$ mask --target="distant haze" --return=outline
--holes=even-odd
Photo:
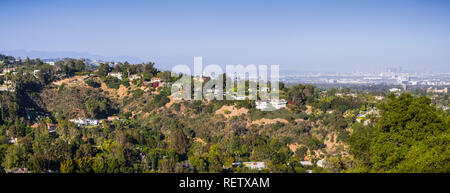
[[[0,54],[11,56],[19,57],[23,59],[27,58],[27,57],[31,58],[50,59],[74,58],[81,59],[85,58],[93,60],[110,61],[124,62],[127,61],[131,63],[139,63],[146,62],[145,60],[133,57],[125,56],[115,56],[107,57],[84,52],[59,51],[45,51],[23,50],[11,50],[1,51],[0,49]]]
[[[254,0],[244,1],[231,0],[225,1],[105,1],[70,0],[64,1],[31,1],[1,0],[0,21],[2,25],[0,32],[0,52],[5,53],[28,53],[37,57],[86,56],[133,62],[154,61],[159,67],[168,68],[176,64],[193,64],[193,56],[203,56],[204,64],[279,64],[281,71],[376,71],[391,67],[401,67],[406,70],[444,72],[450,72],[450,0],[362,0],[258,1]]]

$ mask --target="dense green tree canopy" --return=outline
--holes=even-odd
[[[389,98],[389,101],[381,106],[381,116],[375,126],[367,128],[363,127],[355,130],[350,139],[351,151],[359,163],[359,166],[355,169],[359,171],[374,172],[450,172],[450,151],[449,147],[450,137],[450,129],[447,115],[438,113],[435,107],[430,105],[430,99],[424,97],[418,98],[414,98],[410,95],[404,94],[396,98],[392,94]]]

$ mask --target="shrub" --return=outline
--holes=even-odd
[[[85,83],[90,86],[96,88],[97,88],[101,87],[101,83],[91,78],[90,78],[86,80],[85,79]]]
[[[104,81],[106,85],[110,88],[118,89],[120,86],[121,82],[118,78],[109,76],[108,76],[104,78]]]
[[[309,140],[308,140],[306,145],[308,146],[310,150],[316,150],[324,147],[324,146],[323,142],[316,138],[317,137],[313,137]]]
[[[307,154],[308,148],[307,148],[303,146],[298,148],[297,148],[295,152],[295,155],[301,160],[305,159],[304,158]]]

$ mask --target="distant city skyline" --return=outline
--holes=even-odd
[[[442,0],[419,1],[415,0],[404,0],[380,1],[370,0],[354,1],[350,0],[334,1],[329,0],[317,1],[241,1],[86,1],[20,1],[2,0],[0,6],[5,9],[0,13],[0,20],[4,27],[0,32],[0,53],[6,53],[19,50],[38,51],[42,53],[66,53],[68,58],[71,53],[119,60],[152,61],[166,70],[177,64],[192,65],[194,56],[203,56],[205,64],[259,64],[280,65],[280,71],[328,71],[333,72],[366,71],[379,71],[384,69],[401,67],[408,71],[450,72],[450,2]]]

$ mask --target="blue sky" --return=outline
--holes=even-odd
[[[381,70],[387,67],[401,66],[405,69],[420,71],[450,72],[450,1],[424,0],[358,0],[262,1],[132,1],[86,1],[82,0],[38,1],[0,0],[0,22],[2,26],[0,33],[0,50],[13,50],[20,49],[44,51],[64,51],[87,52],[104,56],[132,56],[156,62],[160,66],[171,66],[177,64],[193,64],[193,56],[203,56],[204,64],[278,64],[282,70],[345,71],[366,71]]]

